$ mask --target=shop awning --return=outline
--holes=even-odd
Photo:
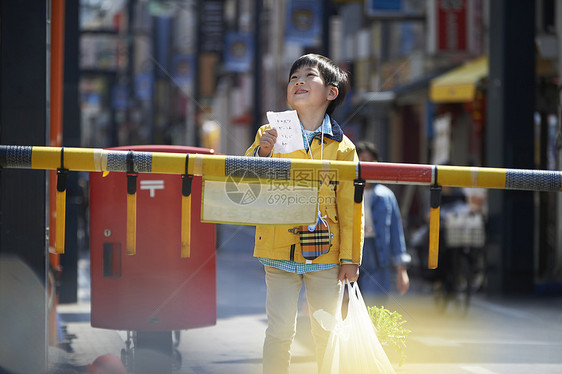
[[[488,58],[484,56],[471,61],[432,80],[430,86],[430,100],[435,103],[458,102],[466,102],[474,99],[478,82],[488,74]]]

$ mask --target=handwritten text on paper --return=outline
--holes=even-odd
[[[296,111],[292,110],[281,112],[267,112],[267,116],[270,126],[276,129],[278,133],[277,140],[274,147],[276,153],[286,154],[304,148],[301,126]]]

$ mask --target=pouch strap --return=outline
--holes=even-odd
[[[60,192],[64,192],[66,189],[66,183],[67,179],[68,171],[69,170],[64,167],[64,147],[61,147],[61,167],[57,169],[57,191]]]
[[[357,179],[355,180],[354,181],[355,191],[354,198],[354,202],[358,204],[363,202],[363,194],[365,186],[366,180]]]
[[[126,163],[127,165],[127,174],[126,172],[127,180],[127,193],[132,195],[136,193],[137,188],[136,181],[137,183],[138,172],[134,172],[134,155],[132,150],[130,150],[127,155]]]
[[[185,173],[181,175],[182,183],[182,195],[186,197],[191,195],[192,183],[193,179],[193,175],[188,174],[188,168],[189,154],[186,154],[185,167]]]

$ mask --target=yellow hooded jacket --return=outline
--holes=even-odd
[[[354,185],[352,180],[344,180],[333,183],[321,183],[319,195],[319,208],[322,216],[327,216],[330,230],[333,234],[332,245],[329,251],[313,260],[312,263],[332,264],[337,262],[361,264],[363,237],[363,214],[361,214],[361,226],[353,228]],[[280,260],[290,260],[305,263],[305,259],[302,255],[298,234],[292,232],[298,225],[258,225],[256,228],[254,256]],[[355,146],[350,139],[346,137],[337,122],[331,119],[333,135],[324,134],[324,147],[322,156],[324,160],[358,161]],[[272,153],[272,158],[310,159],[310,155],[303,149],[287,154]],[[256,149],[259,145],[261,136],[271,126],[265,125],[259,128],[254,142],[245,153],[246,156],[253,156]],[[318,134],[311,142],[310,148],[314,160],[321,160],[321,138]],[[353,229],[361,231],[361,246],[352,246]],[[276,214],[272,210],[271,214]]]

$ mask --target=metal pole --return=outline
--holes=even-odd
[[[4,308],[0,324],[0,331],[19,331],[15,334],[0,333],[0,359],[3,370],[10,372],[43,373],[47,368],[47,286],[47,237],[46,228],[48,219],[46,209],[48,199],[46,173],[42,171],[23,173],[13,170],[0,170],[0,276],[3,282],[0,288],[0,302]],[[47,23],[49,14],[46,1],[21,2],[17,1],[0,1],[0,129],[0,143],[26,144],[30,142],[37,144],[47,144],[48,135],[47,78],[48,74]]]
[[[254,74],[253,96],[254,102],[253,109],[253,129],[252,138],[261,125],[263,116],[262,109],[262,62],[261,39],[261,24],[262,4],[262,0],[254,0],[254,54],[253,58]]]
[[[533,158],[535,83],[535,58],[534,25],[535,3],[522,0],[496,0],[490,2],[490,54],[487,103],[489,109],[486,128],[487,146],[487,165],[526,168],[530,169],[534,167]],[[489,215],[487,243],[489,284],[488,291],[495,294],[515,292],[532,292],[534,284],[534,208],[533,195],[510,191],[491,191],[489,198]]]
[[[330,57],[330,25],[331,5],[331,1],[327,0],[323,0],[322,3],[322,52],[325,57]]]

